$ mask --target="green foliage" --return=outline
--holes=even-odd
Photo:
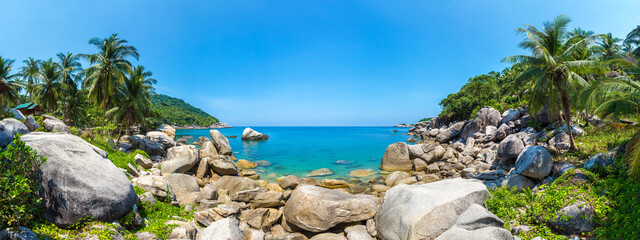
[[[516,64],[511,67],[506,68],[501,72],[492,72],[473,77],[456,93],[450,94],[444,99],[440,103],[443,109],[439,116],[448,116],[453,118],[453,120],[465,120],[474,117],[480,108],[490,106],[501,112],[510,108],[516,108],[524,105],[526,101],[521,100],[525,87],[516,83],[516,79],[523,69],[523,64]]]
[[[17,134],[12,144],[5,149],[0,151],[0,230],[9,227],[23,226],[29,224],[40,215],[40,200],[39,196],[40,184],[38,180],[38,173],[40,165],[47,160],[43,157],[38,157],[36,152],[24,143]]]
[[[139,149],[135,149],[135,150],[129,153],[129,156],[133,158],[134,157],[138,154],[140,154],[147,158],[150,158],[150,156],[145,152]]]
[[[157,94],[151,96],[152,110],[159,114],[158,121],[166,124],[180,126],[196,125],[199,126],[206,127],[219,122],[219,120],[200,109],[196,108],[180,99],[161,94]]]
[[[548,186],[541,185],[536,192],[528,191],[519,192],[514,189],[498,188],[491,191],[492,197],[485,202],[489,210],[505,221],[505,227],[508,228],[519,225],[530,225],[535,227],[533,231],[519,236],[525,239],[530,239],[539,235],[546,239],[565,239],[551,231],[547,223],[556,220],[558,211],[562,208],[579,201],[583,201],[593,206],[595,210],[595,214],[594,218],[596,223],[601,223],[606,220],[607,216],[612,210],[610,205],[611,199],[607,196],[603,195],[602,182],[608,180],[589,172],[579,173],[585,175],[588,179],[586,184],[575,180],[578,172],[571,169]]]
[[[419,122],[423,122],[432,120],[434,118],[429,117],[425,117],[427,118],[424,118],[418,121]]]
[[[593,186],[598,190],[597,192],[602,195],[610,201],[610,210],[601,222],[599,227],[595,230],[597,239],[640,239],[640,229],[637,227],[640,226],[640,209],[640,181],[628,175],[627,165],[619,155],[616,159],[613,166],[597,168],[594,171],[598,177],[602,179]]]
[[[97,147],[107,152],[108,154],[108,159],[116,166],[120,168],[126,169],[128,164],[135,166],[138,166],[135,162],[134,155],[127,154],[117,150],[110,146],[107,141],[108,138],[100,136],[97,136],[92,139],[84,139],[87,141]]]

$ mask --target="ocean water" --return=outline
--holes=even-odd
[[[259,167],[254,170],[260,174],[262,179],[273,181],[277,177],[291,174],[306,177],[309,171],[321,168],[328,168],[334,171],[333,175],[318,178],[329,178],[344,179],[349,178],[349,172],[358,169],[372,169],[379,171],[379,165],[386,148],[389,144],[406,141],[410,136],[405,135],[409,128],[379,127],[251,127],[257,131],[269,135],[269,139],[265,141],[245,141],[240,138],[245,127],[236,127],[225,129],[217,129],[226,136],[236,135],[236,138],[228,138],[235,156],[239,159],[254,161],[264,160],[273,164],[267,167]],[[176,138],[186,137],[189,144],[196,142],[200,136],[210,137],[208,129],[197,129],[195,130],[177,130]],[[336,164],[337,160],[341,160],[342,164]]]

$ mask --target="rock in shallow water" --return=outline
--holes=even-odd
[[[303,185],[297,187],[288,200],[284,208],[284,214],[288,222],[293,224],[305,230],[313,232],[322,232],[341,223],[361,221],[369,219],[375,215],[377,206],[377,202],[373,196],[367,195],[353,195],[336,190],[332,190],[310,185]]]
[[[398,142],[392,144],[388,146],[383,156],[380,166],[381,170],[394,171],[409,171],[413,169],[413,165],[410,158],[408,147],[405,142]]]
[[[268,140],[269,136],[265,134],[261,133],[250,128],[246,128],[243,130],[242,137],[241,135],[242,140]]]

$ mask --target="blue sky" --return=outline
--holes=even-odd
[[[141,57],[137,64],[144,65],[158,81],[156,92],[180,98],[232,125],[272,126],[373,125],[377,126],[416,121],[423,117],[436,115],[440,112],[439,101],[448,94],[455,92],[472,76],[507,67],[499,61],[506,56],[522,53],[516,46],[522,37],[515,35],[514,29],[527,24],[538,25],[562,13],[573,18],[572,28],[577,26],[600,33],[612,32],[616,37],[623,37],[640,22],[640,0],[580,1],[347,1],[322,0],[312,1],[147,1],[62,1],[0,0],[0,20],[4,23],[0,36],[0,56],[17,60],[16,69],[26,57],[46,59],[59,52],[92,53],[96,50],[86,42],[93,37],[106,37],[115,32],[139,49]]]

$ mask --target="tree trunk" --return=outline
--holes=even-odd
[[[563,109],[564,120],[566,125],[568,134],[570,138],[570,149],[574,150],[578,149],[575,143],[573,134],[571,126],[571,117],[570,104],[568,94],[567,92],[563,90],[561,98]]]

